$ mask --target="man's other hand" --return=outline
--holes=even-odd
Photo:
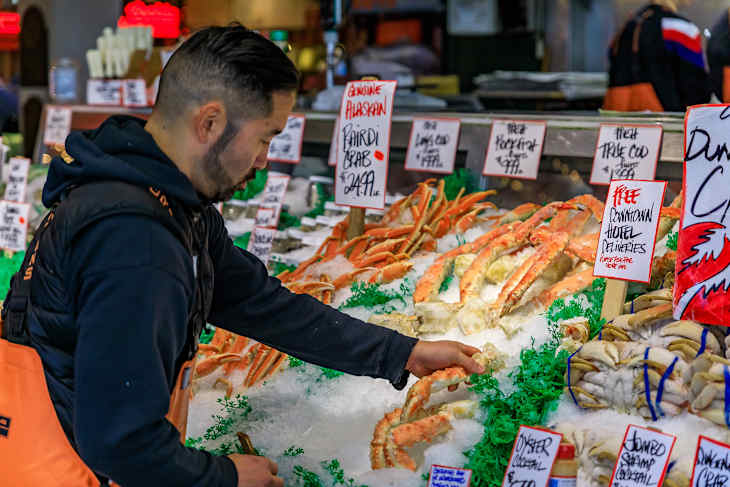
[[[485,372],[484,367],[470,357],[476,353],[480,352],[480,350],[462,343],[454,341],[425,341],[421,340],[414,347],[408,360],[405,369],[420,378],[424,376],[429,375],[438,370],[454,366],[461,366],[470,374],[474,373],[481,374]]]
[[[264,457],[251,455],[232,454],[228,456],[233,462],[237,471],[238,477],[238,487],[283,487],[284,483],[283,479],[275,475],[278,473],[278,467],[276,463]]]

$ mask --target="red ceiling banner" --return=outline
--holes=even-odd
[[[124,15],[120,17],[117,25],[121,28],[142,25],[150,25],[153,29],[153,37],[158,38],[176,38],[180,36],[180,22],[181,16],[179,7],[174,6],[170,4],[161,2],[157,2],[150,4],[145,3],[141,0],[136,0],[124,6]]]
[[[21,29],[20,24],[20,17],[18,13],[14,12],[6,12],[0,11],[0,51],[14,51],[19,50],[19,34]]]

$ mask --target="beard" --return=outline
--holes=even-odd
[[[206,199],[212,203],[228,201],[239,188],[243,186],[246,181],[251,179],[251,174],[256,174],[253,169],[248,173],[239,181],[235,181],[226,173],[221,160],[221,155],[225,150],[238,131],[236,127],[229,121],[220,137],[211,147],[203,158],[202,165],[203,171],[205,176],[214,188],[214,194]]]

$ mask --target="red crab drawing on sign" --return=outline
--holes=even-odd
[[[679,319],[690,319],[704,323],[730,326],[730,229],[727,225],[730,207],[730,130],[730,105],[707,105],[689,108],[685,122],[685,171],[683,183],[685,198],[683,205],[676,260],[676,275],[674,291],[674,318]]]

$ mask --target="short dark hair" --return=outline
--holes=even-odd
[[[292,91],[298,88],[299,74],[295,66],[279,47],[261,35],[238,24],[223,27],[209,27],[196,32],[177,49],[166,65],[161,75],[155,110],[168,120],[176,119],[192,102],[201,104],[216,99],[223,100],[230,117],[238,120],[268,116],[272,108],[272,93],[278,91]]]

